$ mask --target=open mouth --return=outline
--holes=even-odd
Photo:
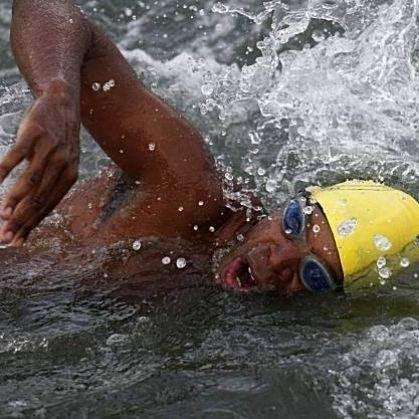
[[[250,266],[244,258],[240,257],[235,259],[228,265],[223,274],[221,280],[222,284],[230,288],[242,291],[248,291],[257,286],[257,282],[252,273]]]

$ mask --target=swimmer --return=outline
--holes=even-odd
[[[268,215],[264,214],[255,198],[250,197],[252,210],[227,201],[217,170],[201,136],[187,121],[159,98],[145,88],[113,42],[69,0],[14,0],[11,33],[11,45],[19,68],[33,93],[35,100],[20,124],[15,144],[0,161],[0,180],[4,181],[13,169],[23,161],[28,163],[23,173],[3,198],[0,214],[4,222],[0,232],[1,241],[17,247],[49,234],[46,227],[37,227],[54,208],[61,214],[73,243],[106,244],[152,236],[162,239],[178,237],[189,242],[203,244],[209,259],[217,248],[233,244],[231,251],[221,261],[215,276],[218,283],[227,288],[241,292],[273,290],[285,295],[306,291],[318,293],[340,289],[365,277],[365,272],[381,258],[397,258],[406,251],[412,263],[418,260],[419,205],[414,198],[403,192],[370,181],[351,181],[325,188],[310,188],[292,199],[283,209]],[[123,173],[106,171],[93,180],[86,182],[63,199],[77,180],[79,152],[79,133],[81,123]]]

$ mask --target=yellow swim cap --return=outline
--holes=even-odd
[[[360,274],[381,256],[390,256],[399,253],[419,237],[419,204],[414,198],[403,192],[372,181],[357,181],[353,180],[325,188],[314,187],[309,189],[313,198],[321,207],[328,221],[334,236],[346,282],[356,279],[356,274]],[[415,244],[414,251],[410,253],[411,262],[419,261],[419,248]]]

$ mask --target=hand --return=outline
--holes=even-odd
[[[34,103],[25,116],[18,131],[15,145],[8,152],[0,163],[0,184],[6,179],[10,172],[24,160],[28,160],[28,165],[21,176],[8,192],[5,197],[0,210],[0,217],[5,221],[0,231],[0,241],[18,246],[22,245],[30,233],[59,203],[77,180],[79,157],[79,140],[80,120],[79,105],[70,94],[67,84],[57,80],[52,82],[50,86]]]

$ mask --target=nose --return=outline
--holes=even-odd
[[[259,245],[248,253],[248,261],[253,272],[259,281],[266,282],[275,282],[279,281],[285,283],[291,282],[298,270],[298,264],[300,257],[300,253],[298,247],[292,245],[282,245],[267,244],[265,245]]]
[[[272,275],[272,271],[269,264],[270,253],[270,249],[269,245],[258,245],[249,252],[247,256],[248,262],[253,274],[257,277],[258,281],[266,282]]]
[[[299,248],[291,243],[287,244],[275,245],[270,245],[270,252],[269,263],[272,269],[277,272],[281,272],[285,269],[295,268],[298,264],[300,257],[300,252]]]

